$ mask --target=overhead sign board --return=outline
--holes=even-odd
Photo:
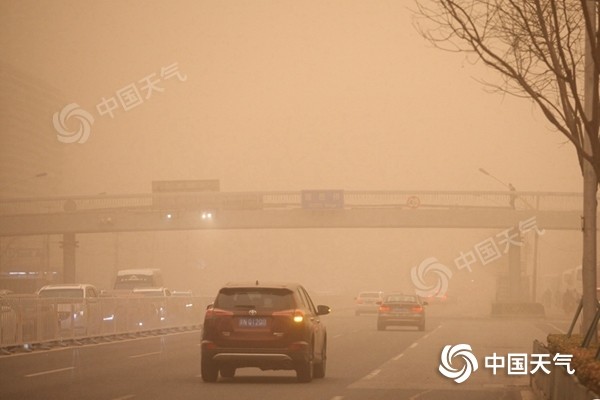
[[[304,190],[301,192],[302,200],[302,208],[307,209],[342,209],[344,206],[344,190]]]

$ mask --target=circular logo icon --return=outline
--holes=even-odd
[[[413,208],[417,208],[421,205],[419,197],[415,196],[411,196],[407,199],[407,203],[408,207]]]
[[[439,366],[439,372],[444,376],[453,380],[457,383],[461,383],[467,380],[471,374],[478,369],[478,363],[476,358],[472,351],[471,346],[467,344],[459,344],[454,346],[450,345],[445,346],[441,354],[441,363]],[[462,368],[457,368],[453,366],[453,359],[458,357],[462,358]]]
[[[90,113],[83,109],[76,103],[72,103],[65,106],[60,112],[56,112],[53,116],[53,125],[57,133],[57,139],[63,143],[85,143],[88,139],[91,131],[91,127],[94,122],[94,118]],[[72,131],[68,126],[71,119],[77,120],[76,121],[77,126]]]
[[[418,266],[414,266],[411,270],[411,280],[416,289],[417,294],[422,297],[442,296],[445,295],[448,289],[449,281],[452,276],[452,271],[448,267],[441,263],[433,256],[422,261]],[[429,282],[425,279],[429,275],[434,275],[434,280]]]
[[[251,316],[257,315],[257,311],[254,309],[252,309],[248,311],[249,315],[253,315]]]

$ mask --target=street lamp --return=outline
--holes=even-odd
[[[534,254],[532,273],[532,297],[534,303],[537,297],[537,286],[538,264],[538,234],[534,238],[534,243],[533,256]],[[510,183],[506,183],[490,173],[486,170],[480,167],[479,170],[482,174],[486,175],[500,183],[507,188],[512,192],[516,192],[516,188]],[[526,199],[521,196],[511,193],[510,198],[510,206],[515,210],[515,199],[520,198],[529,209],[535,209]],[[536,206],[540,205],[539,204],[539,196],[536,202]]]
[[[484,169],[483,168],[479,168],[479,170],[481,173],[490,177],[509,189],[510,190],[516,190],[514,186],[512,184],[508,183],[508,184],[504,182]]]

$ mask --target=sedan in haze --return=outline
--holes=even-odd
[[[424,306],[428,304],[415,295],[407,295],[399,293],[393,293],[386,296],[379,306],[377,316],[377,330],[384,330],[389,326],[415,326],[421,331],[425,331],[425,310]]]
[[[373,314],[377,312],[379,304],[383,301],[383,295],[384,295],[382,291],[364,291],[359,293],[355,300],[355,315],[358,316],[364,313],[369,313]]]

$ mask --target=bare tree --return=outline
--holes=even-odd
[[[600,142],[599,138],[600,116],[599,81],[600,64],[599,0],[416,0],[415,23],[421,34],[438,48],[453,51],[464,52],[498,72],[498,82],[484,82],[497,91],[531,99],[553,126],[572,143],[577,153],[584,180],[584,216],[583,295],[584,299],[583,328],[590,326],[596,310],[596,225],[598,176],[600,178]]]

